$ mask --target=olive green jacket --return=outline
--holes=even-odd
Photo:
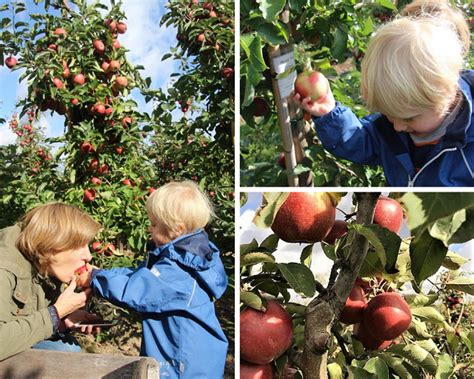
[[[41,277],[31,263],[15,248],[15,242],[20,232],[20,228],[16,225],[0,230],[0,361],[25,350],[37,343],[50,337],[53,333],[53,322],[47,307],[55,301],[60,293],[60,287]]]

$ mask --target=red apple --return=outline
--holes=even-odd
[[[89,165],[89,168],[92,170],[96,170],[99,166],[99,162],[96,158],[92,159]]]
[[[50,50],[57,51],[57,45],[55,44],[50,44],[49,46],[48,44],[48,49]]]
[[[96,243],[95,241],[92,245],[93,252],[94,251],[96,252],[100,250],[102,245],[101,242],[96,241]]]
[[[287,242],[297,242],[302,243],[306,242],[313,243],[322,241],[329,232],[333,225],[335,220],[335,207],[329,194],[321,192],[314,193],[304,192],[291,192],[278,211],[271,227],[274,233],[281,239]]]
[[[229,78],[233,75],[234,71],[233,68],[229,67],[224,67],[222,71],[222,73],[223,77],[227,79],[228,78]]]
[[[80,73],[81,74],[78,74],[74,75],[73,80],[74,83],[78,85],[83,85],[85,83],[85,79],[84,75]]]
[[[62,75],[63,78],[67,79],[69,77],[70,73],[70,69],[67,67],[66,66],[63,70]]]
[[[119,70],[121,65],[119,61],[115,60],[111,60],[109,63],[108,69],[110,72],[114,72],[118,70]]]
[[[84,193],[83,202],[93,202],[96,197],[96,191],[93,189],[87,189],[83,191],[85,192]]]
[[[80,101],[76,98],[72,98],[74,99],[71,99],[71,104],[73,105],[77,105],[79,102]]]
[[[98,103],[94,105],[94,113],[98,114],[99,115],[104,115],[106,113],[106,109],[103,103]]]
[[[58,28],[53,32],[55,36],[56,35],[60,36],[61,35],[66,36],[67,34],[66,30],[63,28]]]
[[[270,111],[269,105],[268,104],[265,99],[264,99],[260,97],[255,97],[252,102],[250,106],[252,111],[252,114],[257,117],[259,117],[267,115]]]
[[[240,379],[273,379],[272,368],[270,364],[261,364],[263,365],[254,364],[243,361],[240,362]]]
[[[358,324],[354,325],[354,329],[353,331],[355,336],[362,344],[366,349],[371,350],[383,350],[390,346],[392,342],[391,340],[384,340],[376,338],[369,334],[362,322]]]
[[[197,42],[202,43],[206,40],[205,34],[203,33],[199,34],[196,38]]]
[[[123,179],[122,182],[124,185],[128,186],[132,186],[132,183],[130,179],[126,178],[127,179]]]
[[[106,243],[101,251],[107,255],[113,255],[115,253],[116,249],[114,245],[110,243]]]
[[[58,78],[56,77],[52,79],[53,84],[55,85],[57,89],[61,89],[63,86],[63,82]]]
[[[112,33],[116,32],[117,26],[117,22],[113,20],[106,19],[105,22],[109,29]]]
[[[217,13],[214,11],[210,11],[209,13],[209,17],[212,18],[213,18],[217,17]]]
[[[96,53],[101,54],[103,54],[105,51],[105,47],[104,43],[100,40],[95,40],[93,44],[94,49]]]
[[[121,22],[120,21],[117,25],[117,31],[119,34],[123,34],[125,33],[127,29],[127,25],[125,23]]]
[[[88,271],[88,269],[87,264],[85,264],[79,268],[76,271],[75,269],[75,274],[80,275],[83,273]]]
[[[97,170],[98,173],[101,174],[107,174],[109,169],[108,165],[105,163],[101,165]]]
[[[110,64],[107,62],[103,62],[101,66],[101,67],[104,72],[108,72]]]
[[[120,155],[121,154],[123,153],[123,147],[116,147],[115,149],[116,153]]]
[[[327,80],[323,74],[317,71],[304,71],[298,75],[295,84],[295,91],[299,94],[302,99],[308,97],[310,97],[313,102],[323,102],[329,90],[329,85]]]
[[[285,153],[283,152],[281,152],[278,157],[277,163],[282,169],[286,170],[286,162]]]
[[[115,81],[115,82],[119,87],[123,88],[127,86],[128,85],[128,81],[126,77],[122,76],[118,76]]]
[[[266,312],[258,311],[252,308],[247,308],[240,313],[240,344],[241,358],[249,362],[260,364],[268,363],[281,355],[291,346],[293,335],[293,328],[291,318],[289,314],[277,301],[268,300]]]
[[[337,239],[339,239],[346,235],[348,233],[348,229],[347,222],[344,220],[335,220],[334,224],[331,229],[327,236],[325,237],[323,241],[329,244],[333,245]]]
[[[380,196],[377,202],[375,207],[374,218],[374,223],[375,223],[395,233],[399,233],[403,219],[403,211],[401,205],[395,200],[384,196]]]
[[[10,56],[5,59],[5,64],[8,68],[12,69],[17,63],[17,59],[15,58],[16,57]]]
[[[377,295],[369,301],[363,313],[363,323],[365,328],[372,337],[381,340],[392,340],[400,335],[407,330],[412,320],[412,316],[410,308],[405,300],[398,293],[392,292],[386,292]]]
[[[102,181],[101,179],[96,177],[92,177],[91,179],[91,183],[95,185],[99,185],[103,182]]]
[[[114,38],[112,45],[114,49],[120,49],[121,45],[119,41],[115,39]]]
[[[340,321],[346,324],[353,324],[360,323],[362,319],[363,313],[367,303],[364,290],[358,285],[354,285],[346,302],[340,316]]]
[[[84,154],[89,153],[94,151],[94,147],[90,142],[84,141],[81,145],[81,150]]]
[[[125,128],[127,128],[132,124],[133,120],[131,117],[127,116],[123,118],[122,122],[122,126]]]

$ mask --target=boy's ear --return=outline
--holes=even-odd
[[[184,224],[183,223],[179,223],[174,227],[173,234],[174,232],[174,237],[173,239],[178,237],[182,235],[186,232],[186,228]]]

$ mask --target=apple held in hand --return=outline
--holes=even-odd
[[[380,196],[377,202],[375,207],[374,218],[374,223],[386,228],[395,233],[399,233],[403,219],[403,211],[401,205],[395,200],[384,196]]]
[[[346,324],[353,324],[360,323],[362,319],[364,310],[367,304],[367,301],[365,297],[365,293],[363,289],[358,285],[354,285],[346,302],[340,316],[340,321]]]
[[[249,362],[260,364],[268,363],[283,354],[291,345],[293,334],[292,320],[289,314],[277,301],[269,300],[267,303],[267,309],[265,313],[251,308],[247,308],[240,313],[240,340],[241,358]]]
[[[278,211],[271,227],[274,233],[281,239],[287,242],[295,242],[302,243],[306,242],[311,243],[319,242],[323,240],[329,232],[335,221],[335,207],[329,194],[320,192],[316,193],[292,192],[285,201]]]
[[[79,275],[83,273],[88,271],[88,269],[87,264],[85,264],[79,268],[76,271],[75,269],[75,274]]]
[[[273,379],[272,368],[270,364],[265,364],[261,365],[249,363],[241,360],[240,365],[240,379]]]
[[[381,340],[393,340],[407,330],[412,320],[412,316],[410,308],[406,301],[398,293],[392,292],[386,292],[377,295],[369,301],[363,313],[363,324],[368,333],[374,338]]]
[[[329,86],[328,81],[325,76],[321,73],[317,71],[304,71],[297,76],[294,87],[296,92],[300,95],[301,99],[308,97],[310,97],[312,102],[323,102],[327,95],[329,90]]]

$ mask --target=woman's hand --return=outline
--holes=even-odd
[[[65,317],[62,321],[65,328],[70,329],[79,330],[83,333],[87,334],[98,333],[100,332],[100,327],[95,327],[91,325],[86,325],[89,323],[98,323],[103,321],[99,316],[90,313],[84,310],[77,310]],[[79,322],[85,325],[78,325]]]
[[[88,299],[90,298],[92,289],[88,288],[81,292],[77,293],[73,292],[76,288],[76,281],[74,277],[68,286],[61,294],[54,305],[57,311],[60,318],[62,318],[81,308],[85,306]]]
[[[292,97],[293,102],[307,112],[314,116],[320,117],[325,115],[331,112],[335,107],[335,101],[334,97],[330,88],[329,88],[327,94],[322,101],[318,102],[313,102],[309,96],[301,100],[301,96],[297,93],[294,93]]]

